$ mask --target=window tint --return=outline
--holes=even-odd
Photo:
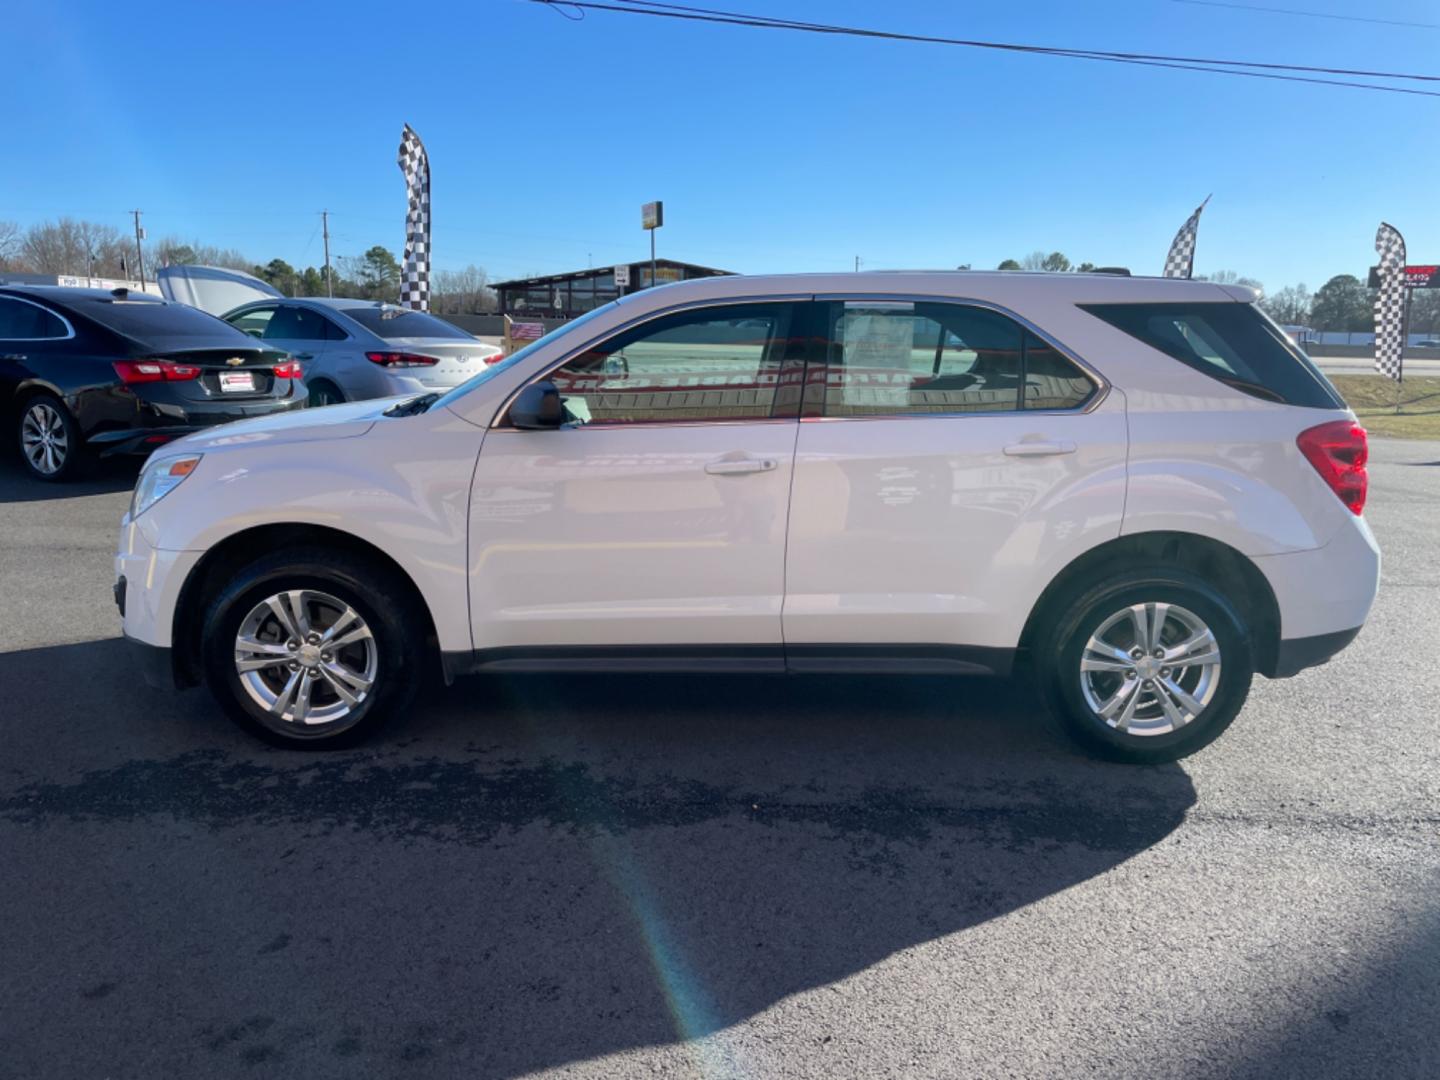
[[[230,317],[226,320],[233,326],[251,336],[257,338],[263,338],[267,327],[278,309],[272,306],[250,310]]]
[[[1059,410],[1076,408],[1084,404],[1096,392],[1096,386],[1080,369],[1053,346],[1026,330],[1024,357],[1025,382],[1023,407],[1032,410]]]
[[[551,375],[565,405],[568,419],[581,424],[763,419],[774,415],[782,364],[787,356],[802,357],[805,344],[803,335],[791,333],[794,305],[775,303],[710,308],[663,317],[623,333],[578,356]]]
[[[955,304],[852,301],[830,305],[829,361],[825,389],[825,415],[850,416],[1016,410],[1019,399],[1022,336],[1020,326],[996,313]]]
[[[366,329],[382,338],[389,340],[404,338],[430,338],[474,340],[473,336],[453,324],[427,313],[392,305],[362,307],[346,307],[342,309],[344,315],[358,322]]]
[[[265,327],[263,337],[267,339],[302,340],[324,341],[327,337],[327,320],[313,310],[283,305],[277,308]]]
[[[37,305],[16,299],[0,297],[0,339],[31,339],[64,338],[69,334],[65,323],[51,312]]]
[[[1248,303],[1220,302],[1082,305],[1082,309],[1188,366],[1253,396],[1298,406],[1329,409],[1345,407],[1342,400],[1322,374],[1273,322]]]

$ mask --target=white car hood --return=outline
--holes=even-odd
[[[179,449],[200,452],[265,444],[273,446],[357,437],[366,433],[387,409],[400,402],[415,398],[414,394],[346,403],[315,409],[308,408],[235,422],[191,434],[165,446],[167,454]]]

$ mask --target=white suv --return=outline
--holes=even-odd
[[[1376,594],[1380,554],[1364,518],[1366,437],[1340,396],[1239,286],[1083,274],[871,273],[704,279],[645,291],[587,314],[442,396],[371,401],[229,425],[169,444],[147,463],[121,531],[116,593],[127,634],[166,681],[207,684],[232,716],[261,736],[292,747],[348,745],[405,707],[418,681],[478,671],[848,672],[1005,675],[1023,657],[1069,731],[1096,751],[1135,761],[1173,760],[1211,741],[1242,708],[1254,672],[1280,678],[1329,659],[1358,633]]]

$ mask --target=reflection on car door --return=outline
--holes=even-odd
[[[706,307],[652,319],[572,358],[548,375],[560,390],[570,423],[558,430],[524,431],[498,426],[486,437],[478,464],[471,507],[471,605],[475,646],[479,651],[559,646],[575,650],[665,644],[694,659],[697,646],[716,664],[780,665],[785,530],[806,333],[809,304],[779,301]]]
[[[823,303],[827,366],[800,423],[789,527],[784,633],[792,669],[863,665],[868,654],[881,665],[925,654],[913,645],[1011,647],[1026,616],[1025,587],[1083,526],[1091,536],[1110,526],[1118,536],[1123,507],[1126,436],[1123,403],[1117,395],[1101,400],[1101,388],[1059,350],[1002,313],[957,303],[853,300]]]

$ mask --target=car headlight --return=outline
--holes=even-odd
[[[133,520],[175,488],[194,471],[203,456],[198,454],[180,457],[170,456],[147,462],[138,481],[132,497],[130,516]]]

